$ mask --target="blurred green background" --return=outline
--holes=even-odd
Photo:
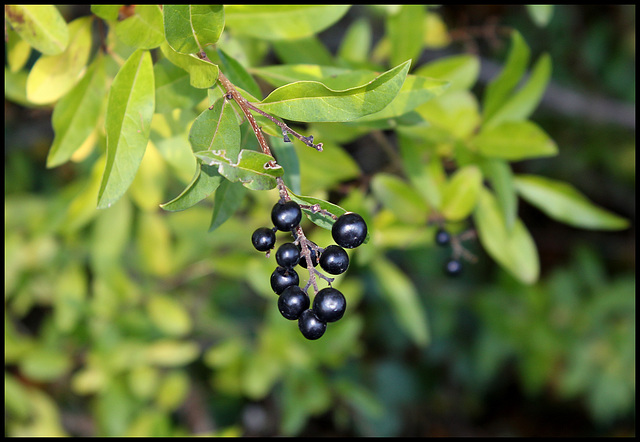
[[[107,211],[95,211],[95,195],[103,166],[90,161],[73,162],[51,170],[44,167],[52,136],[49,108],[27,108],[5,101],[5,435],[140,436],[218,435],[475,436],[634,436],[635,424],[635,6],[607,6],[556,6],[546,26],[536,24],[537,12],[522,6],[443,6],[437,9],[452,41],[423,51],[422,62],[468,50],[482,57],[481,80],[473,91],[481,95],[485,83],[498,73],[509,45],[504,29],[517,28],[531,47],[533,59],[546,50],[553,58],[553,82],[533,118],[559,144],[559,156],[514,164],[516,172],[535,173],[570,182],[596,203],[631,220],[631,228],[618,232],[584,231],[557,223],[522,202],[519,214],[532,233],[541,254],[542,278],[535,286],[523,286],[504,273],[472,241],[470,248],[480,259],[459,279],[446,278],[441,269],[446,252],[432,244],[391,246],[378,266],[356,259],[340,284],[351,304],[346,317],[319,341],[311,343],[300,337],[295,325],[280,317],[267,281],[272,266],[252,249],[249,238],[255,228],[266,224],[275,197],[272,192],[250,192],[236,216],[212,233],[207,233],[212,205],[210,200],[182,213],[165,213],[156,207],[181,191],[181,183],[143,169],[126,198]],[[400,273],[385,273],[386,282],[412,281],[429,318],[430,345],[416,346],[393,318],[376,272],[388,264]],[[337,190],[340,179],[366,178],[384,169],[388,156],[383,150],[373,156],[365,138],[344,146],[344,176],[314,185]],[[376,8],[355,5],[339,23],[319,35],[334,54],[349,24],[362,17],[369,19],[378,39],[384,27]],[[79,7],[60,7],[67,20],[89,12]],[[340,202],[343,207],[356,207],[362,203],[357,193]],[[315,229],[310,238],[328,244],[329,233]],[[302,180],[323,178],[312,171],[304,175]],[[157,196],[140,190],[157,187]]]

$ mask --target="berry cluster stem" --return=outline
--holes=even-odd
[[[313,144],[312,137],[304,137],[291,129],[285,124],[253,106],[243,97],[225,75],[220,70],[218,80],[224,89],[228,97],[236,102],[251,126],[263,153],[273,157],[272,153],[261,129],[251,112],[253,110],[270,119],[283,128],[283,133],[286,131],[292,134],[310,146],[322,151],[322,144]],[[328,281],[332,282],[333,278],[328,278],[316,271],[313,265],[311,257],[311,248],[313,243],[306,238],[302,228],[298,225],[294,230],[297,242],[300,244],[302,257],[306,260],[309,278],[305,291],[312,285],[316,294],[319,291],[316,279],[316,273]],[[276,178],[277,186],[281,200],[288,202],[291,198],[282,177]],[[275,159],[268,162],[270,167],[277,167]],[[201,52],[200,57],[204,59],[208,59],[205,53]]]

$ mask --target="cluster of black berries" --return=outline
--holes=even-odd
[[[444,269],[445,273],[450,276],[458,276],[462,271],[462,264],[460,260],[454,257],[452,257],[445,262]],[[443,228],[439,228],[436,233],[435,238],[435,242],[440,246],[448,246],[451,242],[451,237],[450,233]]]
[[[301,221],[302,215],[300,206],[294,201],[280,202],[274,205],[271,215],[274,228],[262,227],[255,230],[252,236],[252,244],[258,251],[267,252],[275,247],[276,239],[275,233],[279,230],[292,233],[294,241],[282,244],[277,250],[275,255],[278,266],[272,274],[270,280],[272,289],[279,295],[278,308],[284,318],[291,320],[297,320],[299,328],[304,337],[311,340],[319,339],[324,333],[329,322],[334,322],[342,318],[346,309],[346,300],[341,292],[331,287],[323,288],[315,294],[312,305],[309,297],[305,290],[299,287],[299,277],[294,267],[298,265],[307,269],[307,260],[301,253],[301,247],[295,231]],[[355,213],[345,213],[336,220],[332,228],[332,236],[337,244],[321,249],[314,243],[307,241],[309,248],[311,265],[315,267],[319,264],[324,271],[332,275],[344,274],[349,265],[349,257],[344,248],[354,248],[363,243],[367,234],[367,226],[362,217]]]

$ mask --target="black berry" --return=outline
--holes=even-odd
[[[287,201],[283,203],[279,202],[274,205],[271,214],[272,222],[277,229],[281,231],[290,231],[299,225],[302,218],[302,213],[299,205],[293,201]]]
[[[340,216],[335,222],[332,227],[332,236],[335,242],[340,246],[346,248],[355,248],[362,244],[367,235],[367,226],[363,218],[359,214],[349,212]]]
[[[309,240],[310,247],[309,245],[310,256],[313,267],[316,267],[318,264],[318,259],[316,249],[317,245]],[[307,267],[307,263],[306,258],[301,255],[300,254],[300,258],[299,265],[302,267],[306,269]],[[300,252],[301,252],[301,247],[299,244],[297,247]],[[311,247],[314,246],[316,247]]]
[[[291,269],[287,269],[279,266],[275,269],[270,278],[271,287],[276,294],[281,294],[287,287],[292,286],[297,286],[299,283],[299,277],[295,270]]]
[[[252,243],[255,248],[259,251],[267,251],[271,249],[275,246],[276,240],[275,232],[271,228],[265,227],[260,227],[253,232],[252,237]]]
[[[450,276],[458,276],[462,271],[462,265],[460,261],[456,259],[449,259],[445,264],[445,272]]]
[[[310,304],[309,296],[298,286],[294,285],[286,288],[280,295],[278,299],[278,308],[283,317],[290,320],[296,320],[300,317],[301,313],[309,308]]]
[[[319,338],[323,335],[326,330],[327,324],[319,319],[317,317],[311,309],[307,309],[302,312],[299,317],[298,322],[298,326],[303,336],[307,339],[311,340],[315,340]]]
[[[281,266],[287,268],[292,268],[299,263],[300,257],[300,251],[296,245],[292,243],[285,243],[280,246],[276,252],[276,262]]]
[[[312,309],[318,319],[323,322],[334,322],[342,318],[346,309],[346,300],[341,292],[331,287],[327,287],[319,291],[316,295],[313,301],[313,305]]]
[[[441,228],[439,229],[438,229],[435,236],[435,243],[441,246],[445,246],[449,244],[451,240],[451,238],[450,233],[445,230]]]
[[[349,265],[349,257],[346,251],[342,247],[335,245],[329,245],[322,253],[319,260],[319,263],[322,269],[328,273],[334,275],[338,275],[344,273],[347,269]]]

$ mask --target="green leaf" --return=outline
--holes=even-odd
[[[389,15],[386,22],[386,29],[391,47],[390,59],[391,65],[397,65],[407,60],[415,60],[422,50],[425,32],[424,28],[426,12],[424,5],[402,5],[399,11]]]
[[[342,90],[332,90],[320,82],[306,81],[296,82],[281,87],[275,90],[261,102],[254,105],[267,113],[291,120],[310,122],[349,121],[381,110],[393,100],[400,90],[405,79],[409,66],[408,61],[382,74],[367,84]]]
[[[358,119],[354,122],[358,122],[372,121],[399,117],[413,110],[431,99],[440,95],[447,90],[450,82],[412,75],[407,75],[406,79],[396,97],[382,110],[365,116]]]
[[[188,54],[201,52],[208,45],[216,44],[224,27],[224,9],[222,5],[163,5],[164,29],[167,42],[176,52]]]
[[[335,64],[332,54],[317,36],[310,36],[293,40],[276,40],[271,42],[274,50],[279,59],[285,64],[295,64],[304,63],[326,65],[330,66]]]
[[[371,266],[377,282],[377,286],[391,307],[391,312],[398,326],[419,346],[427,346],[430,340],[429,326],[426,313],[420,302],[418,292],[415,287],[405,274],[390,261],[381,256],[371,261]]]
[[[517,122],[506,122],[494,127],[483,129],[472,142],[479,152],[485,156],[515,161],[532,158],[552,156],[557,154],[557,147],[554,141],[538,126],[534,123],[529,121],[521,121]]]
[[[218,66],[214,64],[199,58],[194,55],[188,54],[181,54],[175,51],[165,42],[160,46],[162,52],[169,61],[189,73],[191,86],[196,88],[207,89],[215,85],[219,73]]]
[[[470,215],[476,205],[478,195],[482,186],[482,174],[478,166],[470,165],[457,170],[443,188],[442,193],[442,200],[440,210],[447,220],[452,221],[459,221],[464,219]]]
[[[439,209],[442,201],[442,189],[446,176],[444,172],[440,158],[430,152],[425,153],[429,156],[423,159],[424,154],[423,150],[424,141],[420,138],[415,138],[405,135],[402,131],[398,131],[398,142],[401,156],[405,171],[414,188],[421,194],[423,199],[433,208]]]
[[[35,49],[46,55],[54,55],[59,54],[64,51],[67,46],[69,39],[69,33],[66,22],[56,7],[52,5],[5,5],[5,18],[11,26],[13,30],[19,34],[21,38],[27,42]]]
[[[212,216],[208,232],[210,232],[216,229],[229,219],[235,213],[242,203],[247,189],[240,183],[233,183],[227,180],[223,180],[221,184],[216,191]]]
[[[386,209],[390,210],[398,220],[410,224],[415,223],[420,224],[425,223],[428,215],[428,207],[421,196],[416,189],[396,176],[385,173],[378,173],[373,178],[371,184],[373,193]]]
[[[26,89],[28,100],[36,104],[46,104],[54,102],[71,90],[78,81],[88,61],[92,44],[91,33],[92,16],[78,18],[69,24],[69,42],[65,51],[56,55],[47,56],[43,55],[36,62],[28,75]]]
[[[170,339],[164,339],[155,341],[144,348],[144,359],[150,364],[166,367],[177,367],[186,365],[196,359],[200,352],[199,348],[197,343],[189,341],[181,341]]]
[[[47,158],[47,167],[52,168],[64,163],[70,159],[73,154],[83,143],[95,128],[99,117],[106,91],[106,77],[104,56],[98,55],[81,81],[64,97],[55,106],[52,117],[52,124],[54,132],[54,139]]]
[[[518,201],[511,168],[507,162],[503,160],[486,158],[480,164],[483,174],[489,181],[496,195],[497,201],[503,215],[507,229],[511,230],[517,217]]]
[[[545,27],[549,22],[552,18],[554,9],[554,5],[537,5],[527,4],[526,7],[529,14],[535,24],[539,27]]]
[[[450,86],[446,92],[465,90],[469,90],[476,83],[480,70],[480,61],[478,57],[470,54],[463,54],[447,57],[443,57],[431,62],[425,64],[416,69],[414,74],[418,76],[429,77],[450,82]]]
[[[376,75],[374,72],[365,70],[351,70],[347,68],[326,65],[314,64],[298,63],[296,64],[287,64],[275,65],[252,68],[251,71],[275,87],[280,87],[296,81],[318,81],[333,89],[337,89],[341,87],[347,88],[355,82],[364,82],[371,81]]]
[[[337,55],[340,59],[352,63],[365,63],[368,59],[371,48],[372,38],[372,31],[370,22],[367,18],[361,17],[352,23],[347,30],[338,50]]]
[[[120,198],[127,190],[134,178],[143,156],[149,139],[150,127],[155,105],[155,93],[152,60],[149,51],[136,50],[129,58],[122,67],[114,79],[109,94],[106,120],[105,125],[107,136],[107,161],[98,199],[98,208],[104,208],[108,207]]]
[[[585,196],[568,183],[533,175],[517,175],[515,179],[515,185],[520,196],[555,220],[580,228],[590,229],[617,230],[626,228],[630,225],[627,220],[591,203]]]
[[[138,49],[153,49],[159,46],[165,41],[163,25],[163,17],[161,9],[158,5],[149,5],[139,4],[135,6],[133,15],[115,24],[115,32],[119,39],[126,44],[134,47]]]
[[[159,206],[166,211],[181,211],[189,208],[198,203],[213,193],[224,180],[222,176],[217,171],[217,167],[201,164],[192,181],[182,193],[172,200]]]
[[[507,99],[512,90],[516,87],[525,71],[529,61],[530,55],[530,51],[528,46],[519,32],[514,30],[512,34],[511,45],[510,51],[505,66],[499,75],[488,84],[485,94],[483,103],[484,107],[484,117],[485,121],[489,120],[493,115],[503,104]]]
[[[322,212],[323,211],[328,212],[338,217],[347,212],[345,209],[336,205],[317,198],[306,196],[300,196],[295,194],[288,189],[288,192],[292,200],[303,206],[310,206],[301,208],[303,212],[311,222],[327,230],[331,230],[332,227],[335,220],[332,216]]]
[[[68,355],[62,351],[49,348],[43,346],[42,348],[33,348],[20,362],[20,372],[28,379],[39,382],[50,382],[63,375],[71,366],[71,361]]]
[[[186,71],[178,67],[165,58],[154,64],[154,74],[156,90],[155,92],[156,108],[155,113],[166,113],[171,112],[176,109],[188,109],[192,108],[198,103],[204,100],[207,94],[205,90],[195,88],[190,86],[190,76]]]
[[[329,27],[339,20],[349,9],[351,5],[272,5],[225,5],[225,13],[226,25],[234,34],[245,35],[265,40],[297,39],[313,35]]]
[[[520,281],[526,284],[532,284],[538,280],[539,274],[539,259],[536,246],[526,227],[520,219],[516,219],[512,228],[508,229],[503,214],[496,199],[489,190],[482,188],[479,195],[474,218],[481,244],[490,256],[505,269]]]
[[[241,137],[241,131],[234,111],[231,104],[225,97],[220,97],[211,108],[205,110],[197,117],[192,126],[189,133],[189,141],[191,144],[193,152],[206,151],[204,150],[225,151],[228,158],[235,160],[240,149]]]
[[[206,151],[196,152],[195,156],[206,165],[213,166],[218,166],[218,172],[230,181],[234,182],[239,181],[246,187],[252,190],[270,190],[276,186],[276,178],[283,175],[283,169],[278,165],[271,167],[268,163],[274,160],[271,156],[251,150],[241,150],[238,155],[237,162],[228,158],[225,151]]]
[[[234,85],[243,89],[255,97],[262,97],[262,92],[260,87],[254,79],[238,61],[219,48],[217,48],[217,53],[224,71],[227,77]]]
[[[191,320],[188,312],[181,303],[171,297],[164,295],[153,295],[146,304],[147,311],[152,322],[166,335],[177,337],[183,336],[191,330]]]
[[[16,33],[12,29],[8,28],[6,31],[6,54],[7,64],[11,73],[17,73],[25,66],[31,54],[32,50],[31,46]]]
[[[537,62],[533,69],[530,77],[526,83],[516,92],[511,95],[490,118],[485,120],[485,128],[492,127],[506,121],[519,121],[526,120],[533,112],[538,105],[543,95],[549,81],[551,74],[551,57],[547,54],[543,54]]]
[[[118,19],[119,11],[123,5],[91,5],[91,12],[97,16],[107,21],[115,21]]]

